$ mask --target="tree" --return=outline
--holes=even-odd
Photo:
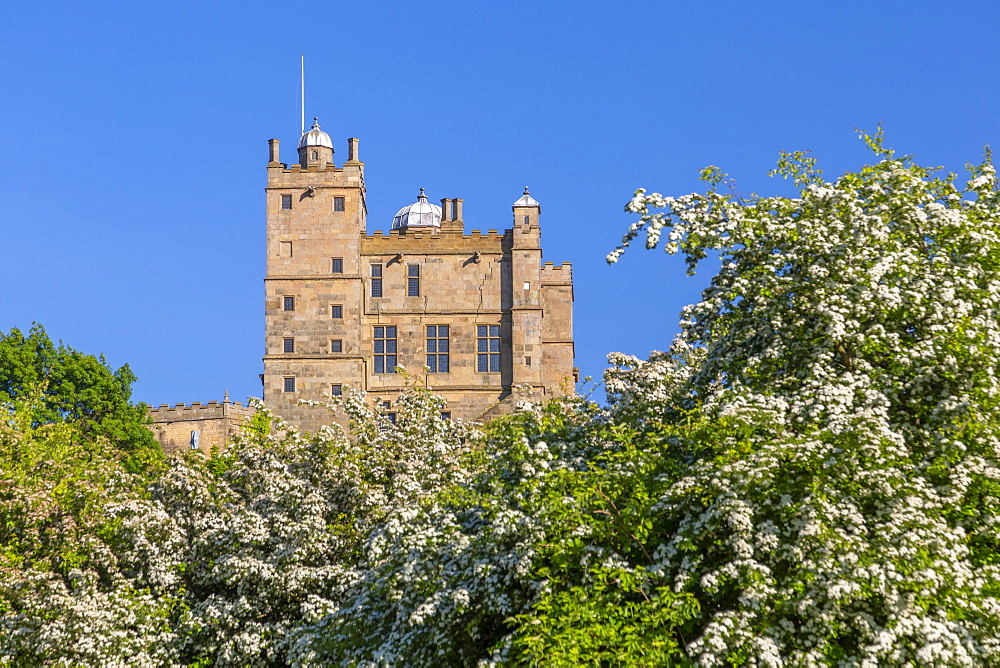
[[[171,527],[158,507],[148,501],[145,489],[152,472],[134,473],[127,471],[119,450],[104,437],[84,432],[80,422],[37,422],[45,410],[38,390],[13,404],[5,404],[0,427],[0,662],[6,665],[171,665],[176,657],[176,638],[168,622],[178,600],[176,564],[149,556],[178,551],[177,532],[160,530]]]
[[[686,254],[691,270],[711,251],[720,252],[722,267],[699,303],[683,312],[682,332],[672,354],[645,363],[633,360],[610,372],[609,383],[635,416],[645,401],[633,388],[673,379],[648,407],[665,416],[678,471],[653,510],[664,523],[651,571],[698,600],[701,612],[689,629],[688,655],[703,666],[735,663],[995,665],[1000,654],[1000,550],[1000,470],[997,466],[1000,440],[1000,204],[995,170],[988,160],[974,168],[964,189],[884,147],[881,132],[863,136],[878,162],[826,183],[807,154],[782,155],[776,174],[793,179],[800,189],[799,198],[740,197],[718,190],[724,176],[713,168],[705,171],[709,192],[673,198],[639,191],[626,209],[640,215],[611,261],[643,230],[650,249],[666,236],[665,250]],[[700,361],[688,366],[693,350]]]
[[[191,664],[200,665],[853,665],[998,665],[1000,657],[1000,203],[990,162],[974,167],[965,188],[885,149],[880,134],[864,136],[877,162],[827,183],[806,154],[783,155],[775,173],[796,180],[797,198],[740,197],[720,190],[723,174],[707,169],[708,192],[673,198],[638,191],[627,209],[640,215],[612,260],[645,229],[648,245],[686,254],[692,269],[712,250],[721,253],[721,269],[699,302],[684,311],[680,336],[646,361],[614,354],[605,377],[611,402],[603,408],[576,398],[527,407],[480,430],[440,418],[441,401],[420,390],[404,394],[395,426],[358,396],[337,400],[353,419],[349,434],[328,427],[309,437],[260,412],[235,448],[209,462],[177,460],[149,489],[103,465],[88,479],[76,422],[32,425],[32,407],[13,407],[0,439],[9,460],[0,484],[6,552],[0,572],[0,656],[15,662]]]
[[[97,357],[77,351],[61,342],[57,345],[52,342],[41,325],[35,323],[27,336],[14,327],[9,333],[0,333],[0,403],[24,403],[36,390],[41,392],[40,401],[31,402],[35,424],[67,421],[75,423],[84,434],[104,437],[108,439],[139,467],[162,458],[162,453],[150,429],[145,404],[131,404],[131,387],[136,378],[127,364],[113,371],[102,356]]]

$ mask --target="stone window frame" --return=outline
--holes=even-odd
[[[295,312],[295,303],[296,299],[294,295],[283,295],[281,299],[281,310],[288,312]]]
[[[450,373],[450,347],[451,325],[433,325],[427,324],[425,328],[425,361],[430,373]],[[444,330],[444,336],[440,336],[442,327]],[[442,361],[444,369],[441,371]]]
[[[380,263],[371,263],[370,266],[370,294],[372,298],[381,298],[383,295],[383,283],[384,265]]]
[[[407,297],[420,297],[420,264],[407,264]]]
[[[343,261],[343,257],[332,257],[331,260],[331,273],[336,274],[344,274]]]
[[[283,379],[283,393],[296,393],[296,380],[294,376],[284,376]]]
[[[292,194],[280,194],[280,210],[292,210]]]
[[[333,201],[333,211],[338,212],[342,212],[346,209],[344,196],[334,196]]]
[[[394,426],[396,425],[397,417],[397,413],[391,410],[392,408],[392,403],[389,401],[382,401],[382,407],[384,411],[384,415],[390,424]]]
[[[283,353],[295,353],[295,337],[283,337],[282,349]]]
[[[398,328],[394,325],[378,325],[373,327],[373,372],[377,374],[395,374],[398,363]]]
[[[330,354],[343,353],[343,339],[330,339]]]
[[[338,397],[343,395],[343,384],[339,383],[332,383],[330,393],[332,397]]]
[[[498,324],[477,324],[477,373],[497,373],[501,372],[500,353],[500,337]]]
[[[331,304],[330,309],[331,319],[343,319],[343,304]]]

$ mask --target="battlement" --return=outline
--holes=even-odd
[[[572,265],[569,261],[556,266],[553,262],[546,262],[541,268],[541,280],[543,285],[562,284],[570,284],[572,281]]]
[[[269,166],[267,189],[297,188],[310,186],[323,187],[351,187],[363,183],[363,163],[345,163],[341,168],[332,163],[328,163],[325,167],[317,166],[303,168],[300,164],[285,165],[281,163]]]
[[[512,231],[507,230],[502,234],[497,230],[488,230],[485,234],[480,230],[472,230],[470,234],[466,234],[462,231],[442,230],[432,228],[425,230],[393,230],[388,232],[378,231],[362,237],[361,252],[366,255],[380,255],[405,252],[422,253],[472,253],[476,252],[503,253]]]
[[[226,417],[249,417],[255,413],[256,409],[250,406],[244,406],[239,402],[226,402],[210,401],[204,404],[200,402],[193,402],[189,404],[180,403],[172,405],[162,404],[148,409],[148,413],[155,423],[183,420],[197,420],[214,419]]]

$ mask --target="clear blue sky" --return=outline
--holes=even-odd
[[[346,156],[346,137],[358,136],[368,184],[369,230],[388,229],[393,213],[425,187],[431,199],[464,197],[467,229],[503,229],[525,184],[541,203],[545,260],[574,262],[577,363],[584,375],[599,377],[609,350],[645,356],[673,338],[679,307],[695,300],[710,276],[685,277],[682,259],[635,248],[611,268],[603,261],[632,219],[621,209],[638,186],[674,195],[693,191],[700,167],[717,164],[746,192],[787,193],[788,185],[765,177],[780,150],[811,149],[831,178],[869,160],[853,129],[884,123],[890,146],[956,172],[981,157],[984,144],[1000,145],[999,2],[601,2],[304,2],[90,2],[8,3],[0,29],[2,258],[0,262],[0,330],[42,322],[53,338],[135,369],[135,398],[153,404],[220,399],[227,388],[236,399],[259,394],[263,335],[264,200],[267,138],[280,138],[289,163],[298,132],[298,57],[307,57],[307,117],[317,116],[335,141],[338,163]]]

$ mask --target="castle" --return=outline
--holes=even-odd
[[[572,266],[542,263],[538,202],[526,191],[512,204],[513,221],[511,229],[465,232],[461,199],[442,199],[440,206],[429,202],[422,188],[416,201],[398,210],[389,232],[368,233],[364,163],[359,159],[357,138],[347,139],[347,160],[336,166],[332,138],[316,123],[299,138],[297,165],[281,163],[278,139],[269,140],[266,195],[265,354],[262,378],[264,403],[278,415],[309,431],[331,419],[327,409],[299,404],[300,400],[322,401],[352,390],[365,392],[393,420],[393,403],[410,378],[431,388],[448,402],[444,417],[483,421],[510,411],[519,392],[541,399],[572,392],[576,376],[572,330]],[[206,450],[215,444],[199,437],[209,418],[223,421],[237,410],[227,399],[228,416],[217,415],[220,404],[152,408],[153,425],[166,449],[165,434],[191,432],[191,446]],[[194,417],[199,410],[207,415],[196,427]]]

